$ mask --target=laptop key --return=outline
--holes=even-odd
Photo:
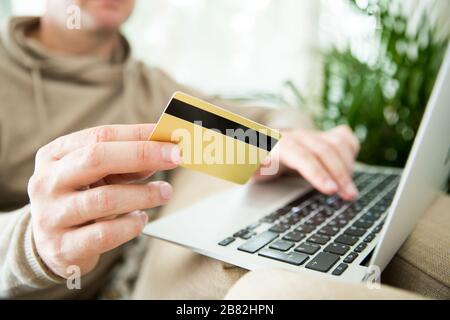
[[[255,236],[240,246],[239,245],[238,250],[250,253],[254,253],[256,252],[271,242],[279,236],[278,233],[275,233],[270,231],[266,231],[256,236]]]
[[[249,231],[249,232],[241,236],[242,239],[247,240],[251,238],[255,235],[257,234],[254,232]]]
[[[353,219],[358,213],[351,210],[347,209],[347,211],[345,211],[339,214],[338,217],[345,220],[349,221]]]
[[[299,225],[301,226],[297,227],[296,231],[298,231],[302,233],[306,234],[310,233],[315,230],[315,226],[309,225]]]
[[[352,204],[345,212],[350,212],[357,213],[361,211],[364,207],[360,202],[356,202]]]
[[[310,255],[311,255],[315,253],[320,249],[320,245],[315,244],[306,242],[304,242],[298,246],[293,250]]]
[[[336,264],[340,257],[337,255],[330,253],[324,252],[320,252],[317,256],[312,259],[306,266],[306,268],[322,272],[328,272],[331,268],[332,266]]]
[[[367,220],[363,218],[358,219],[353,225],[354,226],[358,228],[368,229],[368,228],[372,227],[372,226],[374,222],[371,220]]]
[[[301,219],[301,217],[296,215],[292,215],[288,217],[284,217],[280,219],[280,221],[283,225],[284,224],[291,226],[297,224]]]
[[[363,241],[367,243],[370,243],[376,236],[376,234],[372,233],[370,233]]]
[[[384,209],[377,206],[375,206],[371,208],[370,211],[376,214],[382,215],[386,210],[384,207]]]
[[[298,214],[301,213],[301,207],[297,206],[294,206],[292,207],[290,212],[294,214]]]
[[[285,215],[290,212],[291,208],[287,206],[282,208],[281,208],[277,210],[273,213],[272,213],[275,217],[279,218]]]
[[[348,245],[352,246],[353,245],[357,242],[358,242],[359,238],[355,236],[345,235],[347,234],[343,234],[339,236],[334,240],[339,243]]]
[[[315,253],[320,249],[320,245],[315,244],[306,242],[304,242],[298,246],[293,250],[310,255],[311,255]]]
[[[235,241],[235,238],[233,237],[229,237],[219,242],[218,245],[222,246],[226,246]]]
[[[349,221],[349,219],[341,218],[343,217],[339,217],[334,219],[327,225],[334,225],[338,227],[343,227],[347,225]],[[332,223],[334,224],[331,224]]]
[[[311,202],[313,203],[310,203],[308,207],[313,211],[319,208],[319,203],[315,202]]]
[[[343,255],[348,252],[348,251],[350,248],[348,245],[336,243],[331,243],[333,244],[329,244],[324,250],[326,252],[333,253],[339,255]]]
[[[381,224],[380,224],[376,226],[373,231],[375,233],[379,233],[382,229],[383,225]]]
[[[328,236],[332,236],[336,235],[339,231],[340,229],[338,227],[326,226],[322,228],[319,231],[320,234]]]
[[[298,242],[305,238],[305,235],[302,233],[298,231],[292,231],[284,236],[283,239],[286,240],[291,241]]]
[[[285,224],[277,224],[273,226],[269,229],[269,231],[278,233],[282,233],[286,231],[290,228],[290,226]]]
[[[306,221],[305,222],[306,225],[313,226],[315,227],[321,224],[322,224],[325,219],[322,220],[321,218],[311,218]]]
[[[342,275],[342,274],[348,267],[348,265],[344,263],[339,264],[336,268],[332,273],[333,275],[338,276]]]
[[[237,238],[241,238],[248,234],[249,233],[251,232],[247,229],[243,229],[233,234],[233,237]]]
[[[364,243],[360,243],[354,250],[355,252],[359,253],[363,251],[367,246],[367,244],[363,242]]]
[[[296,252],[291,252],[287,253],[269,249],[265,248],[258,253],[260,256],[272,259],[291,264],[299,266],[300,265],[304,263],[310,257],[305,254],[300,253]]]
[[[359,255],[355,252],[352,252],[348,254],[344,260],[345,263],[352,263],[358,256]]]
[[[334,215],[335,212],[332,210],[328,208],[324,208],[322,211],[323,213],[326,217],[330,217]]]
[[[344,233],[351,236],[355,236],[359,237],[365,234],[366,233],[366,229],[359,228],[352,226],[348,228],[347,228]]]
[[[316,216],[312,217],[312,221],[313,220],[315,225],[319,225],[323,223],[326,219],[326,217],[325,216],[321,214],[317,214]]]
[[[294,243],[289,241],[279,240],[274,242],[269,246],[269,248],[278,250],[282,251],[286,251],[290,249],[290,248],[294,246]]]
[[[322,245],[326,244],[330,239],[330,237],[322,235],[316,234],[313,235],[306,240],[309,242],[310,242]]]
[[[279,218],[277,217],[272,214],[270,215],[269,215],[265,217],[260,220],[261,222],[272,223],[274,222]]]
[[[369,211],[362,216],[362,218],[366,220],[370,220],[375,221],[379,219],[381,215],[382,214],[374,211],[369,210]]]

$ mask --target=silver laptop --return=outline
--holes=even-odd
[[[346,202],[335,196],[326,196],[317,192],[302,179],[291,177],[282,178],[274,182],[262,184],[250,184],[233,188],[147,225],[144,234],[187,247],[197,252],[247,269],[268,268],[281,268],[349,281],[375,280],[386,266],[412,231],[417,221],[441,191],[445,189],[450,169],[450,52],[449,46],[406,166],[403,170],[359,165],[354,175],[354,180],[360,191],[360,198],[353,202]]]

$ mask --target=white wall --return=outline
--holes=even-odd
[[[124,29],[135,50],[135,55],[147,62],[162,67],[178,80],[209,93],[239,94],[251,91],[278,91],[285,79],[293,79],[304,92],[314,86],[313,76],[319,73],[317,53],[314,49],[317,43],[318,31],[319,1],[313,0],[137,0],[137,7],[133,16]],[[45,0],[12,0],[12,10],[15,15],[39,15],[45,10]]]
[[[40,15],[44,12],[45,8],[45,0],[15,0],[11,1],[12,12],[16,15]],[[1,1],[6,1],[4,0],[0,0]]]
[[[293,79],[305,90],[311,86],[310,77],[318,72],[317,66],[314,62],[317,53],[312,50],[317,42],[319,1],[313,0],[183,0],[158,1],[138,0],[138,6],[134,16],[126,28],[126,33],[131,40],[139,57],[150,63],[161,66],[182,82],[190,84],[207,92],[232,94],[253,91],[277,91],[286,79]]]
[[[318,47],[331,43],[337,44],[341,47],[349,43],[355,53],[364,60],[370,59],[370,52],[374,52],[371,42],[375,21],[359,14],[350,8],[347,0],[145,0],[137,0],[137,7],[133,16],[123,29],[132,43],[135,55],[148,63],[160,66],[166,70],[179,81],[191,85],[208,93],[237,94],[259,91],[278,92],[286,79],[293,79],[303,93],[319,92],[321,71]],[[19,15],[42,14],[46,0],[12,0],[12,13]],[[420,12],[415,8],[426,6],[435,0],[406,0],[400,2],[405,11]],[[450,0],[437,0],[440,6],[435,10],[449,27]],[[358,0],[359,4],[372,0]]]

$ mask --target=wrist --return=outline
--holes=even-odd
[[[58,284],[62,283],[66,280],[52,271],[47,265],[41,257],[38,252],[35,242],[32,227],[31,220],[25,234],[24,245],[25,255],[27,262],[33,274],[33,277],[39,280],[40,284],[41,282],[43,286],[54,284]]]

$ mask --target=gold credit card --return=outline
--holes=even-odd
[[[149,139],[150,141],[170,142],[179,144],[181,150],[182,158],[180,166],[240,184],[246,183],[260,166],[261,162],[265,159],[282,136],[279,132],[207,102],[180,92],[176,92],[160,118]]]

